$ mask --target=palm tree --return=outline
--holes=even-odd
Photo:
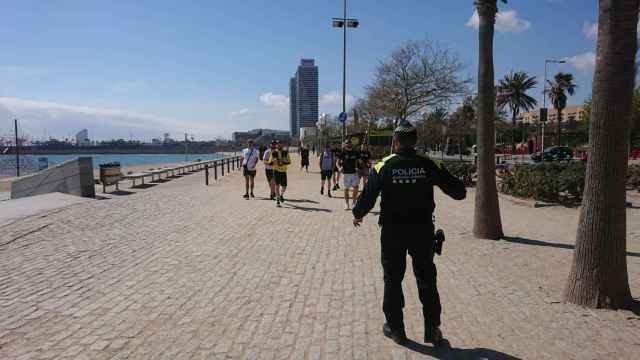
[[[589,307],[619,309],[632,307],[633,300],[630,290],[627,270],[626,229],[626,195],[625,184],[628,161],[628,148],[629,122],[632,113],[633,91],[636,74],[637,28],[640,0],[600,0],[596,65],[592,88],[593,93],[589,133],[590,153],[588,157],[584,191],[572,264],[564,294],[565,301]]]
[[[534,88],[537,84],[535,76],[531,77],[525,72],[519,72],[512,72],[504,76],[504,79],[500,80],[497,89],[497,97],[496,101],[499,109],[503,109],[507,106],[511,112],[512,118],[512,154],[515,154],[515,150],[516,119],[521,111],[530,111],[536,106],[537,102],[534,98],[525,93]]]
[[[478,79],[478,105],[477,128],[478,157],[477,168],[478,177],[476,189],[473,232],[475,237],[487,239],[501,239],[503,235],[496,182],[495,161],[495,138],[494,129],[496,96],[494,82],[493,40],[495,23],[497,11],[497,0],[475,0],[475,4],[479,18],[479,56]],[[502,0],[506,4],[506,0]]]
[[[562,118],[562,110],[567,106],[567,94],[572,96],[575,92],[576,85],[573,82],[573,75],[569,73],[564,73],[560,72],[554,76],[554,81],[547,80],[550,87],[549,92],[549,97],[557,113],[556,122],[556,145],[560,145],[561,135],[560,129]]]

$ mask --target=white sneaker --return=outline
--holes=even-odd
[[[345,210],[351,210],[349,203],[346,203],[345,206]]]

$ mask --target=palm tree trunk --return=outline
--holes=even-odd
[[[562,113],[562,109],[556,109],[557,113],[556,122],[556,137],[555,141],[557,146],[561,146],[561,129]]]
[[[501,239],[503,235],[496,182],[495,163],[495,140],[494,136],[495,102],[493,48],[494,27],[497,10],[496,0],[477,0],[476,4],[479,16],[479,58],[478,81],[478,109],[477,128],[478,150],[478,179],[476,189],[473,233],[475,237],[487,239]]]
[[[516,133],[516,118],[517,114],[514,110],[512,113],[512,156],[515,156],[516,152],[516,145],[515,141]]]
[[[639,0],[599,0],[599,29],[597,49],[597,60],[593,84],[593,103],[589,136],[590,154],[588,158],[585,187],[577,234],[574,256],[564,295],[565,301],[585,306],[600,308],[630,308],[633,301],[629,287],[626,258],[626,195],[625,186],[628,143],[622,139],[628,139],[635,71],[635,56],[637,48],[637,31]]]

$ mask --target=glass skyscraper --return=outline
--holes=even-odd
[[[319,113],[318,106],[318,68],[315,64],[313,59],[302,59],[294,77],[290,81],[290,124],[292,137],[297,138],[300,132],[299,129],[304,127],[311,128],[315,128]]]

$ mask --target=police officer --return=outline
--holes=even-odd
[[[371,170],[370,177],[353,210],[354,226],[359,227],[363,217],[374,207],[377,197],[381,193],[381,210],[379,221],[381,228],[381,259],[384,275],[384,287],[383,310],[386,320],[383,329],[383,334],[399,344],[407,342],[403,319],[404,296],[402,290],[402,282],[405,272],[407,251],[411,256],[420,299],[423,306],[425,333],[424,341],[436,345],[442,340],[442,333],[439,328],[440,324],[441,305],[436,284],[436,268],[433,262],[434,250],[434,227],[432,215],[435,208],[433,187],[437,186],[446,194],[457,201],[466,198],[466,190],[464,184],[452,175],[441,165],[422,155],[418,155],[414,149],[417,139],[417,129],[409,122],[403,119],[394,131],[393,142],[393,154],[385,158]]]

